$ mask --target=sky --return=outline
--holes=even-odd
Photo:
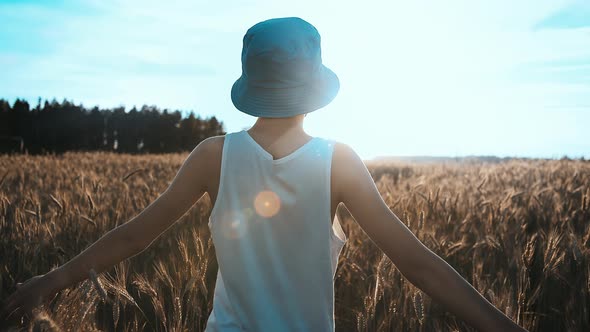
[[[298,16],[313,24],[320,31],[323,63],[338,75],[341,87],[338,96],[327,106],[311,113],[305,118],[304,129],[308,134],[332,139],[348,144],[365,160],[380,156],[457,156],[478,155],[506,157],[557,158],[590,158],[590,1],[582,0],[404,1],[233,0],[161,1],[137,0],[0,1],[0,97],[12,102],[21,97],[35,105],[38,98],[61,101],[65,98],[86,107],[106,107],[155,105],[162,109],[192,111],[204,117],[215,116],[222,121],[228,133],[251,127],[256,118],[238,111],[230,100],[231,85],[241,74],[240,57],[243,37],[247,29],[256,23],[270,18]]]

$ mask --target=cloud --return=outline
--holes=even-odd
[[[590,27],[590,3],[581,0],[576,2],[568,4],[559,10],[552,13],[537,23],[534,27],[535,30],[544,29],[568,29],[584,27]]]

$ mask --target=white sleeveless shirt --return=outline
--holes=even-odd
[[[330,195],[331,162],[334,145],[334,140],[315,137],[287,156],[275,159],[252,138],[246,130],[226,134],[223,147],[218,195],[209,219],[209,226],[219,267],[214,294],[213,307],[205,327],[206,332],[231,331],[334,331],[334,279],[339,255],[347,239],[336,216],[331,226]]]

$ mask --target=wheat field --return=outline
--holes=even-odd
[[[532,331],[590,331],[590,163],[582,160],[514,160],[496,163],[473,162],[455,163],[366,163],[383,197],[394,212],[425,245],[444,259],[493,304],[519,324]],[[167,188],[187,154],[123,155],[108,153],[67,153],[61,156],[0,155],[0,299],[5,299],[15,288],[15,284],[64,264],[110,230],[137,215]],[[59,292],[51,302],[46,303],[33,321],[24,325],[3,326],[10,331],[202,331],[211,310],[217,267],[214,248],[207,224],[211,203],[206,195],[144,251],[104,272]],[[335,281],[336,331],[475,331],[405,279],[392,263],[370,240],[344,207],[340,205],[338,213],[348,240],[341,253]]]

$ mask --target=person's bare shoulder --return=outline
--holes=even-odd
[[[354,149],[347,144],[342,142],[337,141],[333,141],[334,143],[333,162],[336,162],[338,164],[345,164],[358,161],[362,161],[358,155],[354,150]],[[346,168],[342,169],[346,171]]]
[[[221,157],[221,153],[223,148],[223,144],[225,139],[225,135],[215,135],[217,136],[212,136],[205,139],[200,143],[199,142],[200,146],[202,144],[205,151],[213,157],[219,154],[219,157]]]
[[[225,135],[210,136],[198,144],[203,151],[202,155],[206,160],[206,172],[207,176],[206,183],[206,190],[208,193],[211,188],[217,185],[220,174],[221,163],[223,147],[225,139]]]
[[[344,202],[343,193],[350,189],[353,184],[348,180],[359,172],[359,168],[364,166],[363,162],[354,149],[347,144],[342,142],[334,141],[334,149],[332,157],[332,181],[337,199],[338,203]]]

